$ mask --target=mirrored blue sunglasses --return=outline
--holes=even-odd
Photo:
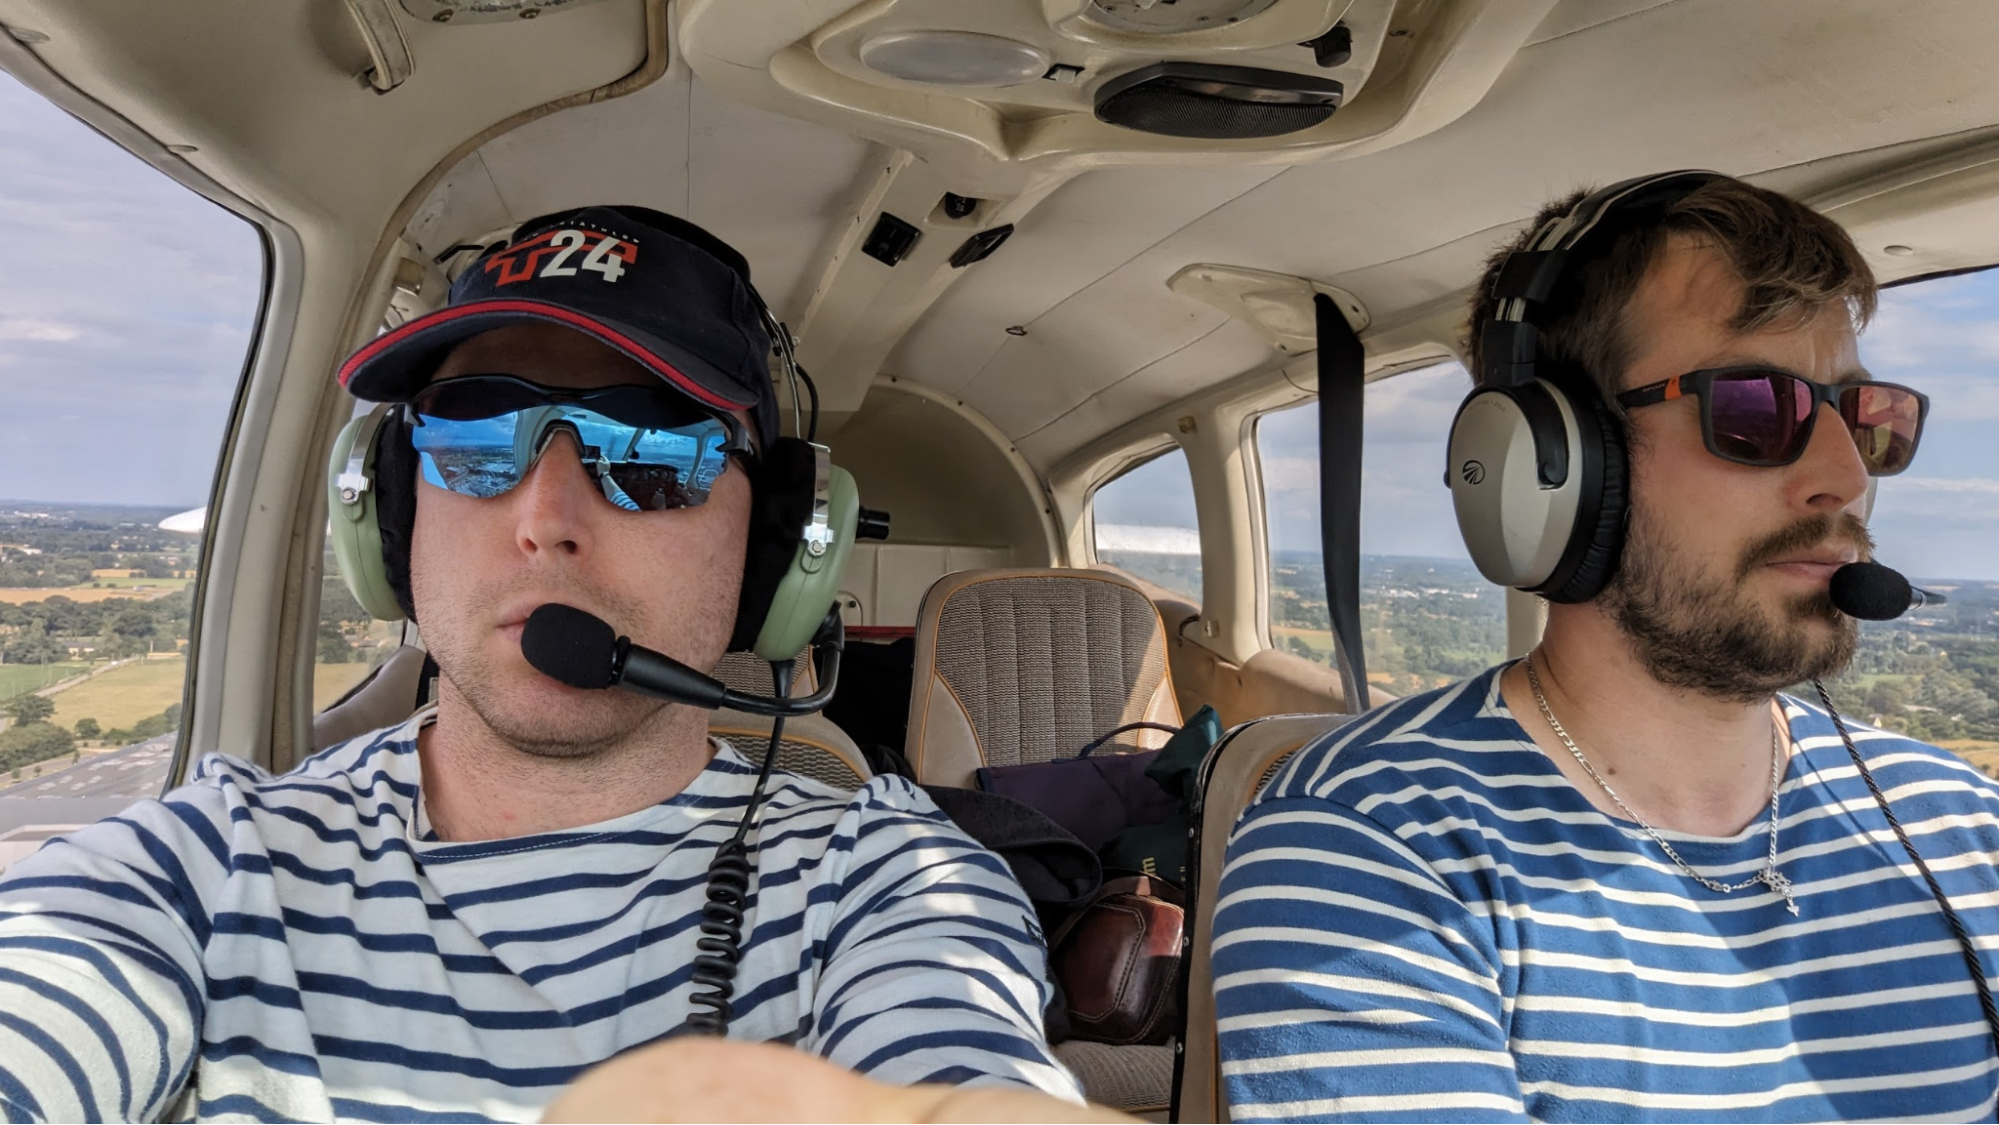
[[[543,387],[509,375],[467,375],[444,380],[425,388],[406,408],[424,479],[434,486],[476,499],[500,496],[520,484],[560,431],[572,435],[585,470],[612,504],[629,511],[660,511],[703,505],[732,454],[749,455],[748,433],[733,416],[712,414],[666,387],[618,386],[578,391]]]

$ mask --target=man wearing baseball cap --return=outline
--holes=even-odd
[[[763,746],[738,750],[707,738],[705,712],[628,693],[574,690],[534,671],[520,655],[525,619],[543,603],[564,602],[701,671],[753,636],[770,598],[760,537],[781,481],[767,318],[741,255],[686,221],[636,207],[594,207],[531,219],[459,277],[446,307],[376,338],[339,368],[341,383],[360,399],[391,404],[372,476],[388,582],[440,668],[437,708],[324,751],[281,778],[219,753],[203,758],[190,785],[51,843],[0,877],[0,1117],[42,1120],[204,1118],[530,1121],[591,1066],[651,1044],[581,1084],[564,1105],[591,1114],[674,1111],[687,1121],[740,1114],[806,1118],[829,1111],[821,1096],[879,1120],[938,1111],[996,1119],[1079,1119],[1078,1090],[1042,1039],[1046,956],[1028,904],[1000,861],[963,836],[906,780],[878,777],[851,794],[781,771],[771,776],[749,837],[754,853],[727,1036],[788,1046],[883,1083],[1002,1087],[926,1101],[766,1047],[657,1043],[702,1028],[723,910],[709,904],[710,864],[751,802]]]

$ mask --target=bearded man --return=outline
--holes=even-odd
[[[1839,719],[1783,689],[1839,672],[1856,650],[1857,622],[1836,610],[1828,586],[1838,568],[1869,556],[1870,477],[1901,471],[1913,456],[1928,402],[1919,392],[1872,381],[1860,364],[1856,336],[1875,306],[1875,282],[1840,227],[1792,200],[1727,177],[1704,175],[1613,217],[1567,248],[1555,282],[1531,290],[1533,350],[1490,355],[1537,254],[1605,197],[1579,195],[1554,204],[1489,264],[1472,311],[1468,362],[1482,373],[1525,360],[1605,428],[1604,475],[1624,481],[1629,513],[1584,530],[1611,537],[1597,594],[1549,604],[1544,639],[1526,658],[1375,711],[1300,752],[1245,813],[1231,840],[1217,907],[1214,964],[1223,1069],[1233,1119],[1610,1120],[1992,1119],[1995,1106],[1995,1018],[1988,983],[1999,926],[1999,787],[1950,753]]]

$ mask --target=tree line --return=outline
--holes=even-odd
[[[184,589],[156,599],[112,598],[94,602],[81,602],[62,594],[20,604],[0,603],[0,663],[45,664],[71,660],[73,655],[115,659],[158,651],[171,651],[188,636],[191,614],[191,593]]]

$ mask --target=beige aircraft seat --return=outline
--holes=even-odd
[[[1166,662],[1166,638],[1157,612],[1145,592],[1124,576],[1094,569],[990,569],[955,572],[934,583],[925,595],[918,614],[907,757],[919,783],[972,788],[977,768],[1043,762],[1071,757],[1100,736],[1129,722],[1150,721],[1176,726],[1182,723]],[[1091,1101],[1162,1121],[1172,1096],[1172,1047],[1069,1041],[1056,1046],[1057,1055],[1077,1076]],[[1163,746],[1168,733],[1142,730],[1121,736],[1100,752]]]
[[[1346,714],[1303,714],[1266,717],[1243,723],[1225,733],[1203,762],[1187,908],[1192,924],[1192,941],[1188,950],[1183,1061],[1177,1115],[1180,1121],[1229,1122],[1220,1076],[1211,956],[1215,902],[1228,838],[1243,810],[1299,748],[1354,717]]]
[[[971,788],[977,768],[1043,762],[1071,757],[1107,731],[1139,720],[1178,726],[1182,722],[1166,661],[1166,638],[1157,612],[1143,591],[1124,577],[1100,570],[1058,569],[963,570],[936,581],[925,595],[918,616],[906,758],[920,783]],[[1158,748],[1169,737],[1165,732],[1143,730],[1120,736],[1108,749]]]
[[[418,690],[426,654],[422,648],[412,645],[399,647],[345,695],[313,718],[313,751],[317,752],[362,734],[402,723],[419,707]]]
[[[778,750],[776,767],[852,792],[873,776],[858,745],[834,723],[818,714],[787,719]],[[727,740],[745,757],[756,762],[768,744],[773,720],[767,717],[726,709],[716,711],[709,720],[709,735]],[[736,691],[770,696],[774,687],[769,664],[749,652],[726,653],[714,675]],[[818,686],[810,649],[795,661],[791,695],[810,695]]]

